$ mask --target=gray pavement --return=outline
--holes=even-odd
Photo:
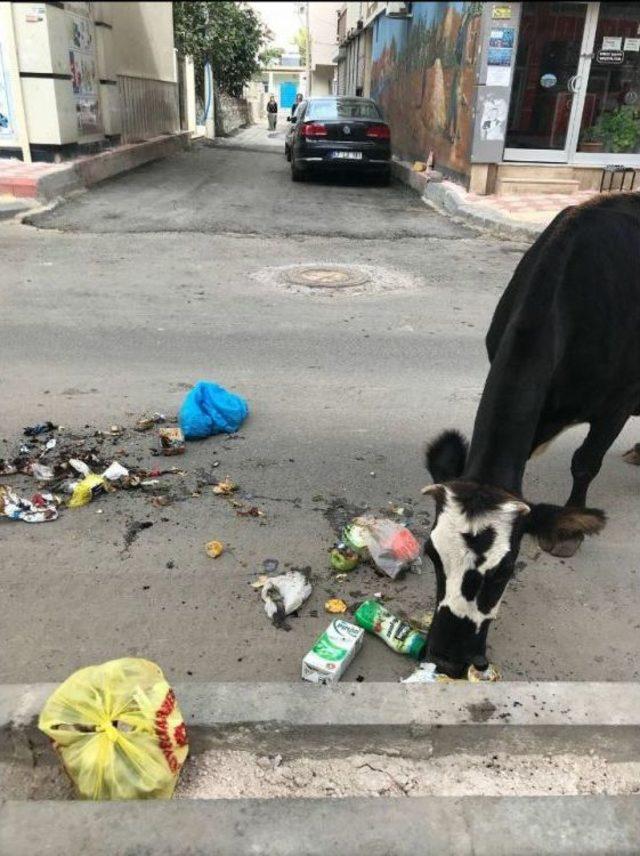
[[[2,436],[11,440],[23,426],[47,417],[68,426],[129,424],[145,410],[177,411],[186,385],[204,377],[247,395],[253,412],[237,439],[216,438],[191,445],[181,463],[192,471],[216,461],[267,514],[263,519],[237,517],[227,503],[208,493],[157,510],[143,494],[115,494],[44,525],[0,524],[4,605],[1,681],[58,681],[78,666],[130,653],[160,662],[170,680],[296,681],[301,658],[328,620],[322,606],[330,593],[353,603],[378,590],[389,595],[391,608],[418,615],[433,605],[434,583],[431,568],[393,584],[362,567],[343,582],[332,582],[327,562],[334,522],[358,506],[385,507],[390,501],[413,512],[417,531],[426,531],[432,508],[418,494],[425,481],[421,452],[425,439],[447,425],[469,431],[487,367],[482,340],[494,307],[521,254],[523,246],[488,238],[446,220],[402,186],[384,188],[334,182],[292,184],[282,155],[203,146],[105,183],[41,217],[40,227],[0,225],[0,246],[6,274],[0,282],[3,334],[0,340]],[[619,454],[639,438],[632,424],[615,444],[592,491],[592,501],[611,515],[607,530],[571,560],[526,556],[490,638],[492,657],[510,679],[632,680],[638,677],[638,536],[634,518],[640,473],[622,462]],[[265,558],[312,570],[315,591],[288,633],[271,627],[250,584]],[[374,266],[381,281],[355,294],[294,291],[278,283],[271,268],[302,262],[339,262]],[[533,500],[562,501],[568,492],[570,454],[584,429],[568,432],[528,469],[527,492]],[[347,678],[393,681],[412,670],[408,662],[371,638]],[[133,519],[153,522],[125,552],[123,534]],[[205,556],[202,545],[213,537],[225,541],[229,550],[215,562]],[[144,464],[158,465],[146,447],[138,450]]]

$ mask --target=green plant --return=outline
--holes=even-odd
[[[271,39],[272,35],[254,9],[244,2],[231,2],[221,0],[217,2],[173,2],[175,44],[181,56],[191,56],[194,61],[197,82],[201,85],[203,68],[206,62],[211,63],[215,80],[225,92],[231,95],[241,95],[243,87],[260,68],[258,53]]]
[[[593,139],[597,141],[603,140],[607,151],[620,153],[634,151],[640,140],[640,121],[637,117],[634,107],[626,105],[609,112],[603,113],[594,126],[590,129],[594,135]],[[586,135],[582,138],[586,140]]]

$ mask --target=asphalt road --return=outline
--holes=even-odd
[[[191,151],[112,180],[41,217],[37,227],[9,224],[0,226],[2,335],[0,339],[1,434],[12,448],[23,426],[47,418],[73,428],[129,425],[145,411],[176,412],[189,384],[200,378],[215,380],[247,396],[253,412],[238,436],[191,443],[180,463],[190,472],[171,506],[156,509],[144,493],[115,493],[42,526],[5,521],[0,527],[3,644],[0,648],[0,681],[21,682],[60,680],[79,666],[131,653],[158,661],[171,679],[297,680],[302,656],[328,622],[323,603],[332,594],[352,603],[381,590],[392,608],[419,616],[433,605],[433,569],[393,583],[362,567],[344,581],[333,581],[326,556],[335,536],[333,525],[356,508],[404,507],[420,533],[427,529],[432,506],[418,494],[425,481],[423,441],[445,426],[469,431],[487,367],[482,340],[494,307],[522,252],[521,246],[480,236],[439,216],[406,189],[326,182],[293,185],[279,155],[197,146]],[[628,679],[638,677],[638,532],[635,520],[640,473],[622,462],[619,454],[638,439],[637,426],[629,426],[608,456],[590,499],[610,514],[608,529],[570,560],[526,556],[490,637],[492,658],[510,679]],[[311,567],[315,591],[287,632],[271,627],[250,584],[268,557],[287,567]],[[279,278],[282,265],[328,262],[367,265],[375,271],[371,282],[359,290],[330,293],[286,287]],[[583,429],[567,433],[528,469],[527,494],[533,500],[563,501],[569,489],[569,459]],[[192,498],[187,480],[214,461],[240,485],[239,501],[260,506],[266,517],[244,518],[207,488]],[[411,672],[411,663],[370,638],[347,679],[394,680]],[[152,437],[116,444],[113,456],[157,467]],[[228,551],[215,562],[204,554],[204,544],[214,537],[225,542]],[[152,522],[126,550],[125,533],[134,522]]]

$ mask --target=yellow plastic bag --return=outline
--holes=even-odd
[[[94,498],[105,490],[105,479],[101,476],[90,473],[77,483],[67,504],[69,508],[81,507],[89,503]]]
[[[144,659],[123,658],[78,670],[58,687],[46,702],[39,719],[39,728],[52,739],[66,770],[83,798],[98,800],[117,800],[171,797],[181,768],[188,754],[186,729],[173,692],[158,665]]]

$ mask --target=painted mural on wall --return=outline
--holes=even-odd
[[[386,118],[391,124],[394,149],[402,158],[426,160],[430,151],[434,153],[435,165],[460,174],[468,173],[473,127],[472,116],[476,61],[480,31],[482,4],[477,2],[413,2],[411,19],[392,19],[382,15],[376,20],[374,33],[372,74],[372,95],[381,104]]]
[[[11,94],[8,73],[3,61],[3,45],[0,41],[0,138],[5,139],[13,138],[14,134],[13,119],[11,105]]]

